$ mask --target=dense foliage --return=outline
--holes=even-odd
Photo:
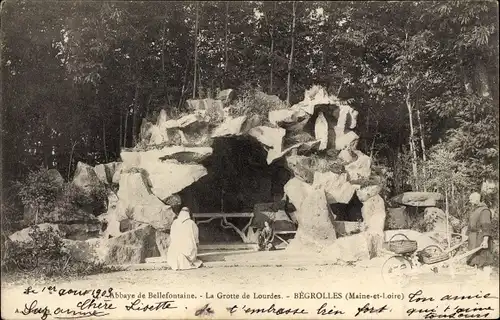
[[[22,225],[29,225],[46,222],[58,222],[59,220],[86,221],[98,215],[107,210],[107,191],[105,187],[93,187],[88,191],[72,183],[67,183],[63,181],[57,181],[49,172],[46,168],[38,168],[40,169],[28,173],[25,179],[15,184],[14,189],[17,193],[24,207],[24,212],[16,212],[12,206],[12,202],[7,201],[3,204],[8,215],[3,217],[6,221],[11,223],[22,219]],[[15,228],[10,228],[4,225],[4,230],[17,229]],[[11,203],[11,207],[6,207]]]
[[[498,180],[498,28],[497,4],[491,1],[359,2],[278,2],[264,1],[227,2],[215,1],[191,2],[103,2],[69,1],[48,3],[21,0],[8,2],[2,6],[2,180],[5,188],[14,180],[24,179],[28,171],[41,165],[56,168],[66,177],[70,177],[78,160],[93,164],[118,159],[120,148],[134,146],[140,130],[140,120],[164,108],[172,115],[183,111],[186,99],[210,96],[224,88],[254,88],[293,104],[303,99],[303,91],[315,84],[323,85],[331,93],[350,101],[360,113],[357,131],[361,137],[360,148],[379,165],[389,169],[391,193],[409,190],[448,189],[453,199],[458,199],[487,179]],[[258,114],[261,103],[250,96],[242,96],[234,113],[241,114],[250,106]],[[447,161],[452,161],[455,180],[448,181]]]
[[[69,277],[80,276],[116,271],[117,269],[101,263],[75,260],[61,238],[50,228],[41,231],[37,226],[33,226],[29,234],[31,241],[23,242],[7,242],[5,250],[5,256],[2,260],[2,272],[6,274],[5,280],[17,280],[14,276],[29,276],[37,278]],[[16,271],[22,271],[21,274]],[[8,278],[12,276],[15,278]]]

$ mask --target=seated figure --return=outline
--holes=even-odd
[[[261,231],[258,239],[259,251],[268,251],[273,250],[275,249],[273,244],[274,236],[274,232],[272,228],[270,226],[268,221],[264,221],[264,227]]]

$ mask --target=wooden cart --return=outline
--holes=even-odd
[[[454,263],[471,255],[482,249],[481,247],[457,255],[458,249],[467,243],[467,235],[454,233],[451,236],[458,240],[458,243],[448,248],[443,248],[438,245],[432,245],[428,246],[422,250],[417,251],[416,242],[409,239],[405,236],[401,234],[397,234],[392,237],[400,235],[404,236],[406,239],[394,241],[391,239],[385,243],[385,249],[392,256],[387,259],[382,267],[382,277],[386,283],[403,286],[407,285],[410,279],[411,275],[421,273],[426,271],[426,269],[436,273],[443,267],[447,267],[454,277]],[[387,246],[389,243],[391,247]]]

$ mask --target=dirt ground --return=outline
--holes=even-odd
[[[61,286],[70,284],[74,287],[85,287],[97,285],[107,285],[123,289],[138,285],[142,286],[178,288],[178,289],[203,287],[220,288],[254,288],[258,286],[262,288],[273,288],[289,284],[296,286],[308,287],[328,283],[366,285],[374,284],[378,282],[383,283],[380,263],[375,262],[370,265],[357,265],[349,266],[329,265],[281,266],[251,267],[240,266],[216,267],[203,267],[198,269],[178,271],[166,270],[151,270],[121,271],[95,275],[73,280],[55,280]],[[437,273],[424,269],[408,278],[410,284],[419,285],[473,282],[483,279],[471,268],[463,266],[457,266],[453,277],[446,267]],[[494,268],[489,278],[492,282],[498,282],[499,277],[498,268]],[[18,282],[16,283],[3,283],[1,287],[10,289],[23,286]],[[35,286],[47,283],[31,278],[26,284]]]
[[[437,273],[428,270],[411,276],[407,287],[388,286],[382,278],[379,262],[374,261],[369,265],[348,266],[330,265],[322,265],[251,267],[238,266],[214,267],[203,267],[199,269],[182,271],[158,270],[124,271],[95,275],[73,280],[64,280],[42,284],[33,279],[24,285],[9,283],[2,283],[2,314],[5,308],[9,308],[6,319],[16,319],[15,308],[22,309],[28,298],[23,293],[29,284],[36,290],[40,290],[43,286],[54,285],[59,289],[105,289],[112,287],[114,291],[128,294],[142,292],[193,293],[197,298],[193,300],[179,300],[175,302],[186,306],[186,313],[191,308],[200,308],[199,304],[211,303],[212,307],[225,311],[231,305],[244,303],[254,307],[267,307],[273,303],[279,306],[289,308],[305,307],[316,308],[323,303],[336,304],[337,308],[343,307],[347,314],[368,301],[373,304],[377,300],[352,300],[348,301],[328,300],[296,300],[296,294],[315,292],[340,292],[344,297],[350,292],[365,294],[385,293],[392,294],[404,294],[405,300],[409,293],[421,290],[427,295],[440,294],[473,294],[490,292],[493,296],[498,297],[498,269],[487,279],[478,277],[473,270],[464,267],[457,268],[453,277],[447,269]],[[253,296],[273,294],[281,294],[281,299],[261,300],[208,299],[210,294],[223,294],[227,295],[240,294],[246,292]],[[76,305],[77,300],[69,300],[63,297],[45,295],[38,298],[38,304],[49,305],[54,304],[68,306]],[[408,301],[389,301],[394,309],[391,314],[386,314],[381,318],[402,318],[408,307]],[[193,315],[179,313],[174,316],[163,313],[154,313],[155,317],[169,318],[189,318]],[[131,314],[127,312],[118,314],[110,318],[140,318],[139,313]],[[234,319],[248,319],[248,315],[242,312],[230,316]],[[122,299],[114,303],[122,308],[132,300]],[[140,313],[140,317],[151,319],[153,315]],[[359,318],[371,318],[370,313]],[[497,297],[493,304],[498,305]],[[343,317],[352,318],[353,314]]]

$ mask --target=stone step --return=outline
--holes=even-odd
[[[252,253],[255,251],[248,249],[246,250],[235,250],[231,251],[227,250],[219,251],[214,251],[202,252],[198,253],[197,257],[203,261],[220,261],[225,260],[226,257],[234,255],[240,255]],[[145,259],[145,263],[160,263],[165,262],[165,257],[150,257]]]
[[[216,244],[218,243],[214,244],[201,244],[199,245],[198,252],[210,251],[223,251],[246,250],[255,249],[257,245],[258,244],[252,243],[224,243]]]
[[[206,268],[233,267],[299,267],[317,265],[333,265],[337,261],[319,260],[318,259],[312,260],[303,259],[279,260],[267,260],[251,261],[247,260],[235,261],[212,261],[203,263],[203,267]],[[170,268],[166,262],[156,262],[152,263],[133,264],[123,265],[119,265],[115,266],[127,271],[152,270],[168,270]]]

